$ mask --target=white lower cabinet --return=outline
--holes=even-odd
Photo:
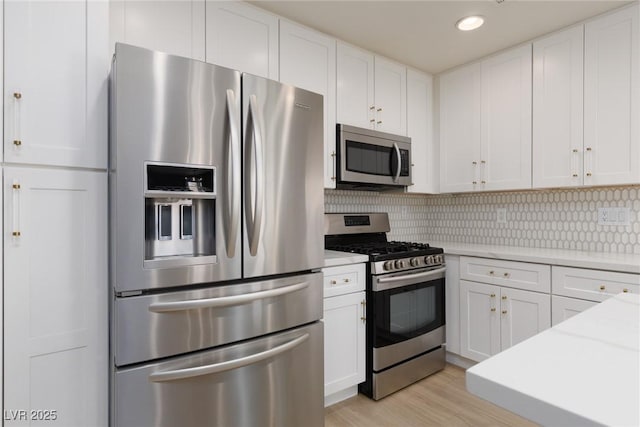
[[[553,295],[551,300],[552,306],[552,325],[554,326],[585,310],[598,304],[597,302],[559,296]]]
[[[460,291],[461,355],[475,361],[481,361],[534,335],[549,327],[551,322],[551,307],[549,294],[514,289],[481,283],[461,280]]]
[[[357,394],[357,385],[365,380],[365,347],[366,317],[365,274],[364,263],[344,266],[327,268],[323,270],[325,277],[325,295],[336,295],[324,298],[323,322],[325,326],[324,337],[324,359],[325,407],[339,401]],[[338,289],[344,289],[347,293],[340,295]]]
[[[627,273],[558,266],[552,266],[552,323],[555,325],[619,293],[640,293],[640,274]]]
[[[48,425],[73,426],[106,426],[108,418],[108,355],[107,228],[107,178],[105,172],[97,172],[4,167],[4,392],[5,426],[24,424],[26,420],[40,420]],[[20,410],[26,411],[20,421]]]

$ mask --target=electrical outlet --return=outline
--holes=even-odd
[[[626,207],[610,207],[608,208],[598,208],[598,225],[621,226],[630,226],[630,208]]]
[[[506,215],[507,211],[506,208],[498,208],[496,211],[496,222],[500,224],[504,224],[507,222],[506,219]]]

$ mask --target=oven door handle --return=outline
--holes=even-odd
[[[166,382],[187,379],[195,377],[220,373],[254,364],[273,357],[297,347],[309,338],[309,334],[307,333],[286,343],[268,350],[248,356],[215,364],[208,365],[162,372],[156,372],[149,375],[149,381],[154,382]]]
[[[437,279],[444,278],[446,269],[444,266],[436,269],[422,272],[405,274],[400,276],[380,277],[375,279],[373,285],[373,291],[382,291],[396,288],[413,284],[424,281],[436,280]]]
[[[226,307],[249,303],[256,300],[279,296],[305,289],[309,286],[309,281],[296,284],[268,290],[232,296],[180,301],[153,303],[149,305],[148,310],[152,312],[159,313],[193,310],[197,309]]]

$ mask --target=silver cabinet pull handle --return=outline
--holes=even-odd
[[[232,259],[235,255],[235,251],[239,225],[241,202],[241,187],[240,140],[238,127],[240,123],[236,106],[236,99],[235,94],[230,88],[226,92],[227,107],[230,133],[228,155],[227,161],[229,173],[227,176],[227,181],[226,189],[228,196],[229,209],[227,211],[228,217],[226,218],[228,226],[227,233],[227,256]]]
[[[14,148],[18,148],[22,146],[21,133],[21,104],[22,94],[19,92],[15,92],[13,95],[13,103],[14,127],[13,131],[14,137],[13,142]]]
[[[17,180],[14,180],[12,186],[12,236],[15,238],[21,237],[20,224],[21,205],[19,189],[20,191],[21,186]]]
[[[153,303],[149,305],[148,310],[155,313],[163,313],[198,309],[209,308],[217,308],[233,306],[248,303],[260,299],[279,296],[297,291],[309,287],[308,281],[296,284],[268,290],[232,296],[192,300]]]
[[[586,163],[586,158],[587,156],[585,156],[585,164],[584,168],[587,172],[584,174],[588,177],[592,177],[593,163],[593,151],[591,147],[586,147],[585,151],[586,151],[588,155],[589,161],[589,165],[587,168]]]
[[[393,145],[397,158],[397,170],[394,178],[393,181],[396,182],[398,181],[401,171],[401,156],[399,148],[397,144],[398,143],[393,143]]]
[[[473,172],[474,178],[472,182],[474,185],[478,183],[479,180],[480,182],[479,169],[478,162],[476,161],[474,161],[472,162],[474,170]]]
[[[249,100],[249,119],[252,123],[253,135],[253,146],[255,153],[255,169],[245,168],[245,182],[252,182],[255,186],[254,195],[253,214],[251,220],[251,228],[248,234],[250,255],[257,256],[258,247],[262,225],[262,221],[264,197],[264,164],[263,147],[262,120],[255,95],[250,95]],[[249,190],[246,196],[247,199],[251,197]],[[249,215],[249,210],[247,210],[247,215]]]
[[[309,334],[305,334],[286,343],[268,350],[244,357],[219,363],[208,365],[182,369],[162,372],[153,373],[149,375],[149,381],[154,382],[163,382],[181,380],[201,376],[224,372],[254,364],[269,358],[273,357],[290,350],[301,344],[309,338]]]
[[[578,158],[579,154],[578,149],[573,148],[575,149],[572,149],[571,162],[571,173],[573,178],[578,177],[578,166],[579,160]]]

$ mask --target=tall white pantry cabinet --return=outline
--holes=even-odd
[[[5,426],[22,425],[38,422],[63,426],[98,426],[108,424],[108,407],[107,174],[107,78],[109,70],[108,3],[91,1],[43,2],[26,1],[4,1],[3,54],[4,69],[3,104],[3,297],[3,417]]]

